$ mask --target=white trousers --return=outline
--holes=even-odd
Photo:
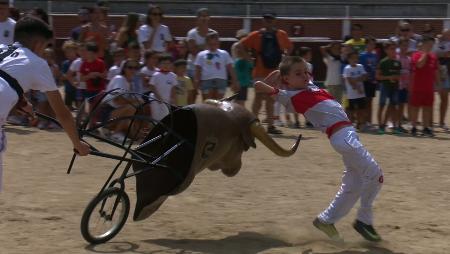
[[[17,102],[18,98],[17,94],[4,80],[0,78],[0,193],[3,188],[3,181],[2,177],[3,165],[2,160],[3,154],[6,149],[6,137],[2,126],[6,123],[6,120],[11,110]]]
[[[331,136],[330,141],[333,148],[342,156],[345,168],[340,189],[337,193],[334,199],[326,209],[318,216],[321,221],[325,223],[335,223],[349,212],[356,202],[360,199],[360,207],[357,214],[357,219],[366,224],[373,225],[373,220],[372,205],[377,195],[381,188],[383,181],[383,174],[381,169],[370,154],[360,142],[357,133],[353,127],[347,127],[338,131]]]

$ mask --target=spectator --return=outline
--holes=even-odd
[[[189,104],[193,104],[194,102],[193,97],[194,99],[194,95],[193,91],[195,90],[192,81],[189,77],[186,76],[187,62],[186,60],[180,59],[174,62],[174,72],[177,76],[177,84],[175,87],[176,101],[176,105],[179,106],[185,106]]]
[[[409,92],[409,88],[411,81],[411,59],[408,52],[409,46],[409,40],[406,38],[401,38],[399,41],[399,52],[397,55],[397,59],[401,64],[401,72],[399,84],[399,93],[398,97],[399,101],[398,117],[400,124],[398,129],[402,132],[407,132],[401,125],[402,121],[405,117],[406,109],[408,102]]]
[[[13,19],[13,20],[17,22],[21,17],[21,13],[20,10],[14,7],[10,7],[9,10],[10,14],[9,17]]]
[[[187,39],[189,51],[192,55],[192,60],[193,62],[197,53],[205,49],[206,45],[205,39],[207,35],[212,32],[217,32],[209,27],[209,22],[210,18],[208,9],[204,8],[197,9],[197,27],[193,28],[187,32]]]
[[[361,64],[358,64],[359,56],[358,52],[354,51],[347,56],[349,63],[344,69],[343,76],[345,83],[347,93],[347,97],[349,101],[349,105],[348,109],[351,116],[355,115],[357,119],[352,119],[356,124],[357,129],[363,130],[363,125],[365,122],[366,118],[364,114],[365,113],[366,103],[364,88],[364,82],[367,78],[367,74],[364,68]]]
[[[434,97],[434,85],[436,78],[439,74],[438,69],[438,61],[436,55],[430,51],[432,51],[434,43],[434,38],[424,36],[419,46],[419,50],[413,53],[411,58],[412,72],[412,83],[410,92],[411,96],[409,101],[411,110],[410,114],[412,127],[411,134],[416,136],[417,132],[417,119],[419,110],[422,109],[422,117],[423,129],[422,134],[426,136],[434,136],[433,132],[431,128]]]
[[[351,38],[345,41],[345,44],[347,44],[353,47],[353,49],[360,53],[364,51],[366,46],[366,41],[364,37],[363,36],[363,28],[361,24],[353,24],[351,28]]]
[[[159,57],[157,53],[150,50],[145,51],[144,60],[144,65],[140,70],[140,74],[142,79],[143,89],[143,93],[147,95],[149,95],[151,89],[150,88],[149,84],[152,77],[155,73],[161,71],[157,67],[159,61]]]
[[[211,32],[206,38],[207,49],[198,53],[195,63],[196,69],[194,84],[196,90],[201,89],[203,100],[210,99],[222,99],[226,91],[228,83],[228,78],[227,71],[231,78],[231,85],[233,90],[237,91],[237,82],[235,73],[233,67],[233,62],[227,51],[220,49],[219,35],[215,32]]]
[[[397,33],[396,35],[391,37],[390,40],[391,40],[398,44],[398,41],[403,37],[408,39],[409,41],[409,47],[408,51],[411,53],[417,50],[417,45],[419,40],[420,42],[421,36],[419,35],[414,33],[413,30],[411,23],[408,21],[403,20],[399,22],[397,29]]]
[[[253,71],[253,80],[255,81],[262,80],[278,67],[283,55],[288,55],[291,53],[293,46],[286,32],[275,27],[276,19],[274,14],[267,13],[263,15],[262,23],[264,28],[251,32],[248,36],[241,40],[237,47],[243,47],[247,51],[251,50],[255,52],[256,62]],[[282,132],[273,126],[273,111],[274,99],[263,93],[255,93],[255,96],[252,108],[252,111],[257,117],[264,100],[267,114],[268,132],[274,134],[281,134]]]
[[[141,26],[138,31],[138,40],[144,50],[150,49],[155,52],[160,53],[166,52],[167,43],[169,43],[173,40],[168,27],[160,23],[163,17],[163,12],[160,6],[152,5],[148,8],[146,20],[146,24]]]
[[[81,7],[78,11],[78,17],[80,24],[80,25],[76,27],[71,30],[70,35],[71,39],[75,41],[79,41],[79,38],[81,31],[82,26],[84,26],[89,23],[90,19],[90,13],[92,13],[92,10],[88,7]]]
[[[169,111],[167,103],[171,104],[175,104],[176,102],[175,86],[177,85],[177,75],[171,71],[172,67],[171,57],[168,55],[164,55],[159,58],[159,65],[160,71],[155,73],[150,80],[150,84],[152,92],[151,97],[157,100],[151,102],[151,110],[152,118],[159,121],[169,114]]]
[[[326,46],[321,46],[320,50],[322,54],[323,60],[327,67],[326,78],[324,83],[326,87],[330,94],[334,97],[336,101],[342,104],[342,98],[344,90],[344,86],[342,82],[342,74],[341,76],[342,71],[341,50],[341,41],[335,41]]]
[[[41,8],[33,8],[30,13],[31,15],[40,19],[46,23],[47,24],[49,24],[49,17],[46,11]]]
[[[86,62],[86,45],[84,44],[80,44],[80,42],[77,46],[77,53],[79,57],[72,62],[66,75],[66,77],[71,84],[77,87],[76,95],[77,107],[81,110],[85,110],[81,108],[79,108],[84,100],[84,95],[86,87],[86,82],[82,81],[80,77],[80,69],[81,65],[85,60]]]
[[[242,47],[236,47],[234,51],[235,53],[235,58],[234,67],[239,84],[239,94],[235,102],[241,105],[244,106],[248,96],[248,89],[252,84],[252,75],[253,63],[248,54],[242,51]]]
[[[433,37],[434,39],[435,35],[435,30],[433,26],[429,23],[428,23],[424,24],[424,26],[423,31],[421,36],[426,36]]]
[[[123,62],[126,58],[125,55],[125,51],[124,49],[119,47],[120,48],[115,48],[113,52],[113,64],[109,69],[107,75],[107,80],[109,81],[117,75],[119,75],[121,71],[121,67],[123,63]]]
[[[89,113],[96,102],[96,98],[93,97],[96,96],[105,89],[106,85],[106,66],[104,62],[98,55],[99,50],[96,44],[92,42],[86,43],[86,61],[83,61],[80,67],[80,80],[86,82],[86,89],[84,93],[84,98],[88,99],[88,103],[89,109],[86,110]],[[92,119],[91,124],[96,123],[96,119]]]
[[[449,72],[450,64],[450,29],[444,29],[441,36],[440,35],[437,45],[436,43],[435,51],[439,59],[440,80],[436,82],[437,87],[437,91],[439,92],[440,101],[439,114],[439,126],[446,131],[450,129],[445,123],[445,117],[447,112],[448,106],[448,96],[450,89],[450,70]]]
[[[238,51],[236,47],[238,45],[239,41],[246,37],[248,34],[246,30],[242,29],[241,29],[236,32],[236,36],[235,37],[238,41],[234,43],[233,44],[231,48],[231,55],[234,61],[235,60],[238,58],[237,53],[238,55],[237,51]]]
[[[176,60],[180,59],[187,60],[188,60],[189,51],[188,48],[188,44],[186,40],[179,40],[176,45],[175,48],[176,50],[173,57]]]
[[[14,41],[14,30],[16,22],[11,18],[9,17],[10,13],[9,6],[9,1],[4,0],[0,0],[0,44],[3,44],[8,45],[13,43]]]
[[[128,13],[126,18],[125,19],[116,36],[115,35],[115,40],[118,46],[127,49],[129,43],[133,42],[137,43],[138,42],[138,38],[136,30],[138,29],[139,15],[136,13]]]
[[[102,13],[102,9],[97,6],[92,9],[90,9],[91,13],[90,14],[90,22],[85,25],[81,27],[81,29],[79,37],[79,41],[84,43],[89,42],[95,42],[98,48],[98,54],[97,52],[98,57],[103,59],[105,55],[105,51],[106,51],[108,47],[109,31],[107,27],[101,22]]]
[[[70,66],[73,61],[77,59],[77,45],[73,40],[69,40],[64,42],[62,49],[64,53],[65,59],[61,65],[61,78],[64,85],[64,101],[66,106],[71,110],[76,110],[76,86],[70,82],[70,80],[67,76]]]
[[[364,51],[360,54],[359,59],[359,63],[362,64],[367,74],[367,78],[364,82],[364,88],[366,100],[366,109],[365,114],[367,122],[367,128],[372,124],[372,102],[375,95],[376,90],[377,86],[376,73],[376,69],[378,62],[378,57],[375,51],[376,45],[376,39],[370,36],[366,38],[366,47]]]
[[[141,49],[138,43],[136,42],[130,42],[127,47],[127,53],[126,51],[127,58],[129,58],[136,61],[141,62]]]
[[[101,117],[103,121],[120,117],[124,117],[134,115],[135,111],[134,107],[129,102],[134,99],[132,97],[126,98],[122,96],[113,97],[114,94],[105,96],[105,100],[109,102],[102,110],[102,115]],[[136,60],[128,59],[124,61],[120,74],[112,78],[107,85],[106,92],[116,89],[120,89],[120,92],[132,92],[132,80],[136,73],[140,69],[139,64]],[[108,126],[107,127],[112,130],[111,139],[121,144],[125,138],[125,134],[128,130],[130,124],[130,120],[125,119]]]
[[[384,50],[387,56],[381,60],[377,68],[376,75],[377,80],[379,80],[381,84],[380,91],[380,98],[378,114],[378,119],[379,127],[378,134],[384,134],[387,121],[391,118],[394,125],[394,134],[398,134],[401,133],[400,126],[400,119],[398,119],[398,98],[400,74],[402,69],[401,64],[396,57],[396,43],[390,40],[384,43]],[[384,111],[386,102],[386,100],[389,100],[389,104],[386,112]]]

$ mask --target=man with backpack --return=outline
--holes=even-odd
[[[293,45],[289,39],[288,34],[284,31],[275,27],[275,14],[268,13],[261,16],[263,17],[262,24],[263,28],[252,32],[246,37],[242,39],[237,46],[239,47],[243,47],[245,52],[251,51],[255,59],[255,66],[252,73],[254,82],[261,81],[273,71],[277,69],[283,55],[287,55],[291,52]],[[282,132],[273,126],[273,106],[274,102],[272,98],[265,94],[255,92],[255,97],[252,107],[252,111],[257,117],[264,100],[267,114],[268,129],[268,133],[275,134],[281,134]]]

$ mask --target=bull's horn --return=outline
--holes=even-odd
[[[255,121],[255,122],[251,124],[250,128],[252,135],[264,144],[264,145],[277,155],[280,156],[284,157],[288,157],[292,155],[296,152],[297,149],[301,139],[301,135],[297,138],[296,143],[290,148],[292,149],[287,150],[278,145],[266,132],[265,130],[258,121]]]

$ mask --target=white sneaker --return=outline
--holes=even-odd
[[[274,120],[274,126],[280,127],[284,127],[284,123],[280,120]]]
[[[448,132],[450,129],[446,124],[441,124],[439,127],[443,129],[443,130]]]
[[[122,133],[119,132],[112,134],[110,137],[112,140],[118,143],[123,143],[124,139],[125,139],[125,135]]]

